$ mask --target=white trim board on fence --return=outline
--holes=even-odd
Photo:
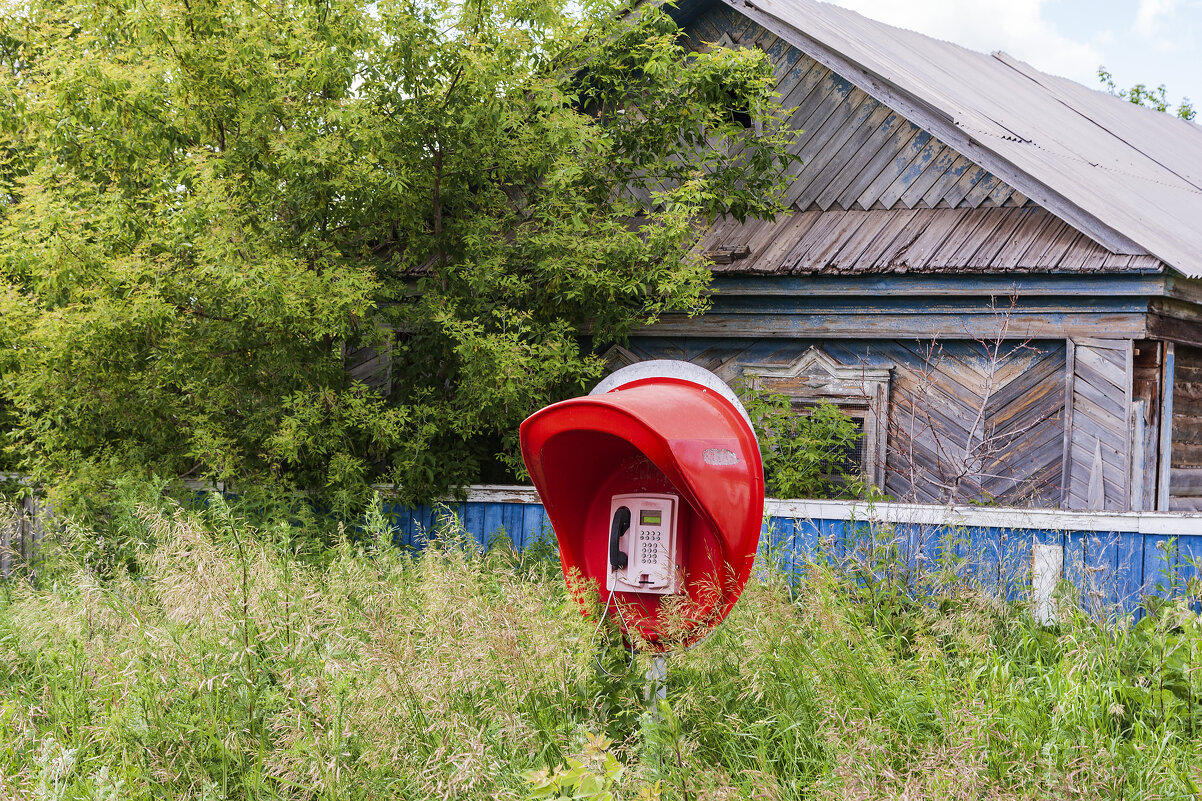
[[[768,517],[799,519],[852,520],[914,525],[947,525],[971,527],[1034,529],[1049,531],[1098,532],[1123,532],[1175,536],[1202,535],[1202,513],[1072,511],[994,507],[954,506],[837,500],[766,499],[765,510]],[[466,502],[541,504],[534,487],[520,485],[473,485],[467,489]]]
[[[769,499],[764,506],[769,517],[801,519],[847,520],[914,525],[943,525],[1005,529],[1032,529],[1048,531],[1093,532],[1121,532],[1175,536],[1202,535],[1202,513],[1067,511],[1043,509],[930,505],[831,500],[783,500]]]

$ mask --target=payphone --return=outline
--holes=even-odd
[[[611,526],[608,544],[609,564],[606,587],[607,591],[645,592],[663,595],[675,593],[682,568],[678,551],[675,508],[679,500],[677,496],[665,494],[625,494],[613,496],[611,503]]]
[[[521,453],[556,535],[564,573],[585,611],[597,608],[589,595],[635,640],[658,652],[698,641],[727,615],[750,576],[762,526],[764,480],[758,444],[747,414],[730,388],[713,374],[693,364],[666,360],[639,363],[613,373],[588,395],[548,406],[525,419],[520,430]]]

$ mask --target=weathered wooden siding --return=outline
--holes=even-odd
[[[887,492],[896,498],[935,503],[979,501],[1026,507],[1055,505],[1062,484],[1065,347],[1062,343],[1008,341],[1000,344],[954,343],[926,346],[898,342],[886,343],[885,350],[898,366],[892,394]]]
[[[1024,337],[1044,339],[1106,337],[1143,338],[1147,332],[1147,298],[1126,296],[1015,296],[1012,304],[1003,292],[1000,296],[956,294],[948,295],[917,293],[909,297],[880,293],[869,290],[823,291],[816,285],[813,291],[792,294],[764,292],[761,297],[716,294],[711,310],[701,317],[665,313],[654,326],[637,330],[638,336],[766,337],[799,338],[813,337],[850,338],[986,339]]]
[[[1003,341],[996,353],[975,341],[858,340],[649,338],[634,339],[628,348],[638,359],[671,358],[688,360],[713,371],[728,382],[738,381],[747,365],[788,365],[814,346],[844,366],[892,367],[888,415],[884,489],[895,498],[918,502],[995,502],[1018,506],[1055,506],[1061,498],[1066,347],[1062,341]]]
[[[1173,366],[1173,380],[1171,449],[1170,510],[1202,510],[1202,348],[1176,345]]]
[[[841,211],[804,211],[774,220],[720,221],[707,231],[699,246],[715,260],[716,273],[836,275],[918,271],[927,272],[1083,273],[1156,271],[1161,263],[1150,255],[1115,254],[1041,208],[1008,208]]]
[[[378,346],[344,348],[343,359],[344,367],[352,380],[362,383],[386,396],[391,393],[392,373],[391,349],[386,343]]]
[[[936,138],[770,32],[723,5],[717,5],[687,25],[691,46],[700,49],[718,43],[761,49],[767,53],[775,67],[776,89],[790,114],[788,125],[802,132],[791,148],[801,161],[793,167],[787,201],[798,209],[934,208],[939,207],[1023,206],[1027,199],[995,175],[984,170]]]
[[[1084,272],[1159,269],[1160,261],[1131,245],[1120,253],[1099,244],[1068,223],[1033,204],[1012,186],[824,65],[724,4],[716,4],[689,19],[686,28],[692,48],[755,47],[767,53],[775,68],[776,86],[796,138],[790,150],[800,160],[789,168],[786,201],[797,213],[774,221],[720,221],[709,230],[699,247],[714,258],[720,271],[759,273],[824,273],[920,270]]]
[[[1133,438],[1133,344],[1131,340],[1080,339],[1070,345],[1071,379],[1071,409],[1067,449],[1069,479],[1063,505],[1070,509],[1122,510],[1130,508]]]

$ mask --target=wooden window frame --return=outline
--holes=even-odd
[[[884,487],[888,429],[889,396],[893,365],[869,366],[862,364],[843,366],[818,346],[811,346],[790,364],[750,364],[745,366],[744,375],[750,386],[756,389],[786,395],[795,404],[811,406],[823,401],[829,402],[864,421],[864,460],[862,478],[879,487]]]

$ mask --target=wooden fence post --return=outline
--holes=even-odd
[[[26,494],[19,501],[7,502],[0,508],[0,574],[0,580],[7,580],[24,570],[30,581],[34,579],[39,546],[43,538],[46,508],[36,497]]]
[[[11,576],[13,548],[13,537],[14,531],[19,532],[20,519],[15,507],[5,504],[0,507],[3,518],[0,522],[0,580],[6,580]]]

